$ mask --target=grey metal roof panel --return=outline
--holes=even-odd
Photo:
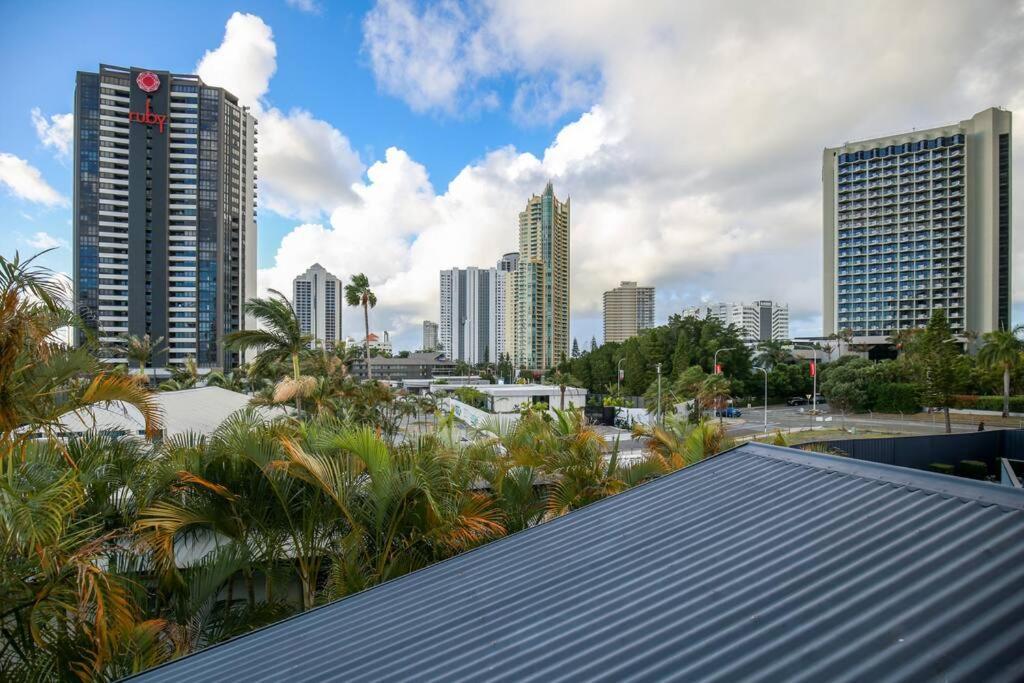
[[[1024,492],[927,473],[762,445],[749,444],[558,519],[350,597],[199,652],[141,675],[146,681],[561,680],[1019,680],[1024,674]]]

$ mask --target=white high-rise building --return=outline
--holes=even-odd
[[[509,304],[511,273],[497,268],[486,268],[469,267],[464,269],[456,268],[440,271],[440,311],[439,334],[440,342],[448,358],[474,364],[485,362],[496,363],[507,348]]]
[[[342,328],[343,282],[317,263],[293,280],[293,305],[303,333],[312,336],[316,344],[331,350],[342,337]]]
[[[750,303],[732,302],[711,303],[684,309],[683,317],[693,316],[702,319],[715,318],[725,326],[733,325],[740,330],[744,341],[748,343],[756,343],[762,341],[784,341],[789,339],[789,314],[788,305],[766,300],[761,300]]]
[[[823,324],[825,335],[851,331],[857,343],[886,345],[893,331],[926,326],[934,309],[944,309],[953,331],[981,333],[1010,327],[1012,234],[1011,217],[1012,162],[1011,112],[991,107],[959,123],[856,142],[823,150],[824,293]]]

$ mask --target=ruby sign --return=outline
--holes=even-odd
[[[151,99],[147,96],[146,105],[146,110],[144,113],[136,112],[129,112],[127,120],[135,122],[142,123],[146,125],[157,125],[160,132],[164,132],[164,127],[166,120],[166,115],[162,115],[151,111]]]
[[[154,72],[142,72],[137,75],[136,82],[139,88],[145,92],[152,93],[158,90],[160,86],[160,79]]]

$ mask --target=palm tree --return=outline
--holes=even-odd
[[[369,286],[368,278],[362,273],[352,275],[350,284],[346,285],[344,289],[347,305],[354,307],[363,307],[365,336],[364,340],[365,358],[368,379],[372,379],[372,369],[370,364],[369,343],[369,332],[368,310],[376,306],[377,298]]]
[[[766,369],[770,370],[776,365],[786,363],[791,361],[793,357],[791,352],[784,347],[784,342],[777,340],[767,340],[759,343],[757,361]]]
[[[669,418],[663,424],[650,427],[638,423],[634,428],[635,436],[646,438],[645,449],[664,464],[665,471],[670,472],[695,463],[728,448],[725,432],[721,425],[712,422],[702,421],[695,425],[678,418]]]
[[[1003,405],[1002,414],[1004,418],[1009,416],[1010,386],[1011,371],[1017,367],[1024,359],[1024,343],[1018,336],[1024,329],[1024,324],[1011,330],[1002,329],[985,333],[982,338],[984,343],[978,354],[978,361],[984,366],[991,369],[1001,369],[1003,374]]]
[[[560,401],[559,410],[565,410],[565,393],[568,387],[573,386],[579,386],[583,383],[569,372],[564,372],[560,369],[556,369],[551,377],[552,383],[558,385],[560,393]]]
[[[729,396],[731,385],[729,381],[722,375],[713,374],[705,377],[698,390],[697,397],[700,405],[711,407],[719,411],[720,421],[722,417],[722,401]]]
[[[23,447],[39,433],[59,431],[61,415],[86,409],[93,405],[121,401],[137,408],[143,416],[148,434],[155,434],[159,427],[159,407],[152,393],[127,376],[107,371],[93,353],[95,346],[91,338],[77,348],[70,348],[56,341],[62,328],[82,324],[68,308],[66,289],[52,272],[32,264],[37,256],[24,261],[16,254],[11,261],[0,255],[0,463]]]
[[[256,375],[268,373],[275,364],[290,362],[292,376],[279,382],[275,391],[275,401],[284,402],[294,398],[297,410],[301,411],[301,397],[313,389],[313,379],[301,376],[300,365],[301,357],[308,353],[311,337],[303,333],[294,308],[286,297],[276,290],[270,290],[270,297],[265,299],[258,298],[250,299],[245,306],[245,313],[254,317],[260,322],[260,328],[234,331],[225,337],[225,345],[242,353],[252,349],[258,353],[249,370]]]
[[[141,337],[135,335],[131,335],[126,338],[124,346],[125,350],[125,356],[128,360],[130,366],[131,362],[137,362],[139,365],[140,374],[146,377],[146,367],[150,362],[154,353],[161,349],[165,338],[161,336],[154,339],[147,333]]]
[[[206,386],[220,387],[228,390],[241,393],[246,391],[248,387],[248,380],[243,370],[233,370],[226,373],[220,370],[214,370],[207,375],[206,380]]]

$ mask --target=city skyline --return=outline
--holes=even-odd
[[[342,279],[364,271],[381,298],[372,327],[395,331],[396,348],[416,348],[422,319],[434,317],[437,270],[453,263],[490,263],[494,254],[517,247],[510,233],[522,201],[548,179],[574,201],[571,338],[601,337],[601,293],[625,278],[657,286],[659,322],[693,302],[769,298],[790,301],[794,337],[822,333],[820,158],[824,147],[958,120],[992,105],[1018,111],[1024,104],[1024,82],[1016,69],[1024,20],[1016,7],[986,2],[969,8],[950,2],[940,13],[879,7],[843,8],[830,13],[811,4],[778,13],[752,4],[748,24],[727,35],[707,29],[722,21],[714,10],[696,14],[689,7],[595,8],[568,5],[559,27],[537,26],[529,3],[449,10],[437,4],[378,3],[309,3],[310,14],[282,2],[257,2],[244,9],[218,3],[149,8],[146,19],[167,27],[161,35],[133,30],[127,3],[111,2],[102,23],[89,7],[64,6],[61,22],[48,21],[46,6],[5,6],[0,12],[1,77],[7,87],[0,118],[0,219],[11,234],[3,253],[57,247],[42,262],[71,275],[73,186],[70,142],[73,74],[105,62],[197,74],[250,103],[260,120],[258,287],[288,290],[292,279],[317,260]],[[855,64],[844,50],[830,51],[828,37],[837,21],[862,56]],[[664,28],[664,43],[640,64],[634,49],[655,26]],[[898,46],[875,29],[894,22],[907,27]],[[1013,322],[1023,320],[1021,278],[1013,281]],[[436,49],[416,37],[433,33],[451,38]],[[345,329],[359,329],[357,311],[344,307]],[[17,66],[27,52],[38,53],[31,70]],[[730,128],[729,140],[705,133],[719,126]],[[1024,239],[1012,239],[1018,271]],[[470,60],[469,46],[483,43],[485,52]],[[729,73],[756,75],[737,86]],[[804,68],[806,54],[818,55],[814,68]],[[1024,157],[1014,139],[1014,166]],[[945,78],[950,88],[925,88]],[[1018,216],[1024,191],[1013,199]],[[329,40],[332,58],[321,59]]]

